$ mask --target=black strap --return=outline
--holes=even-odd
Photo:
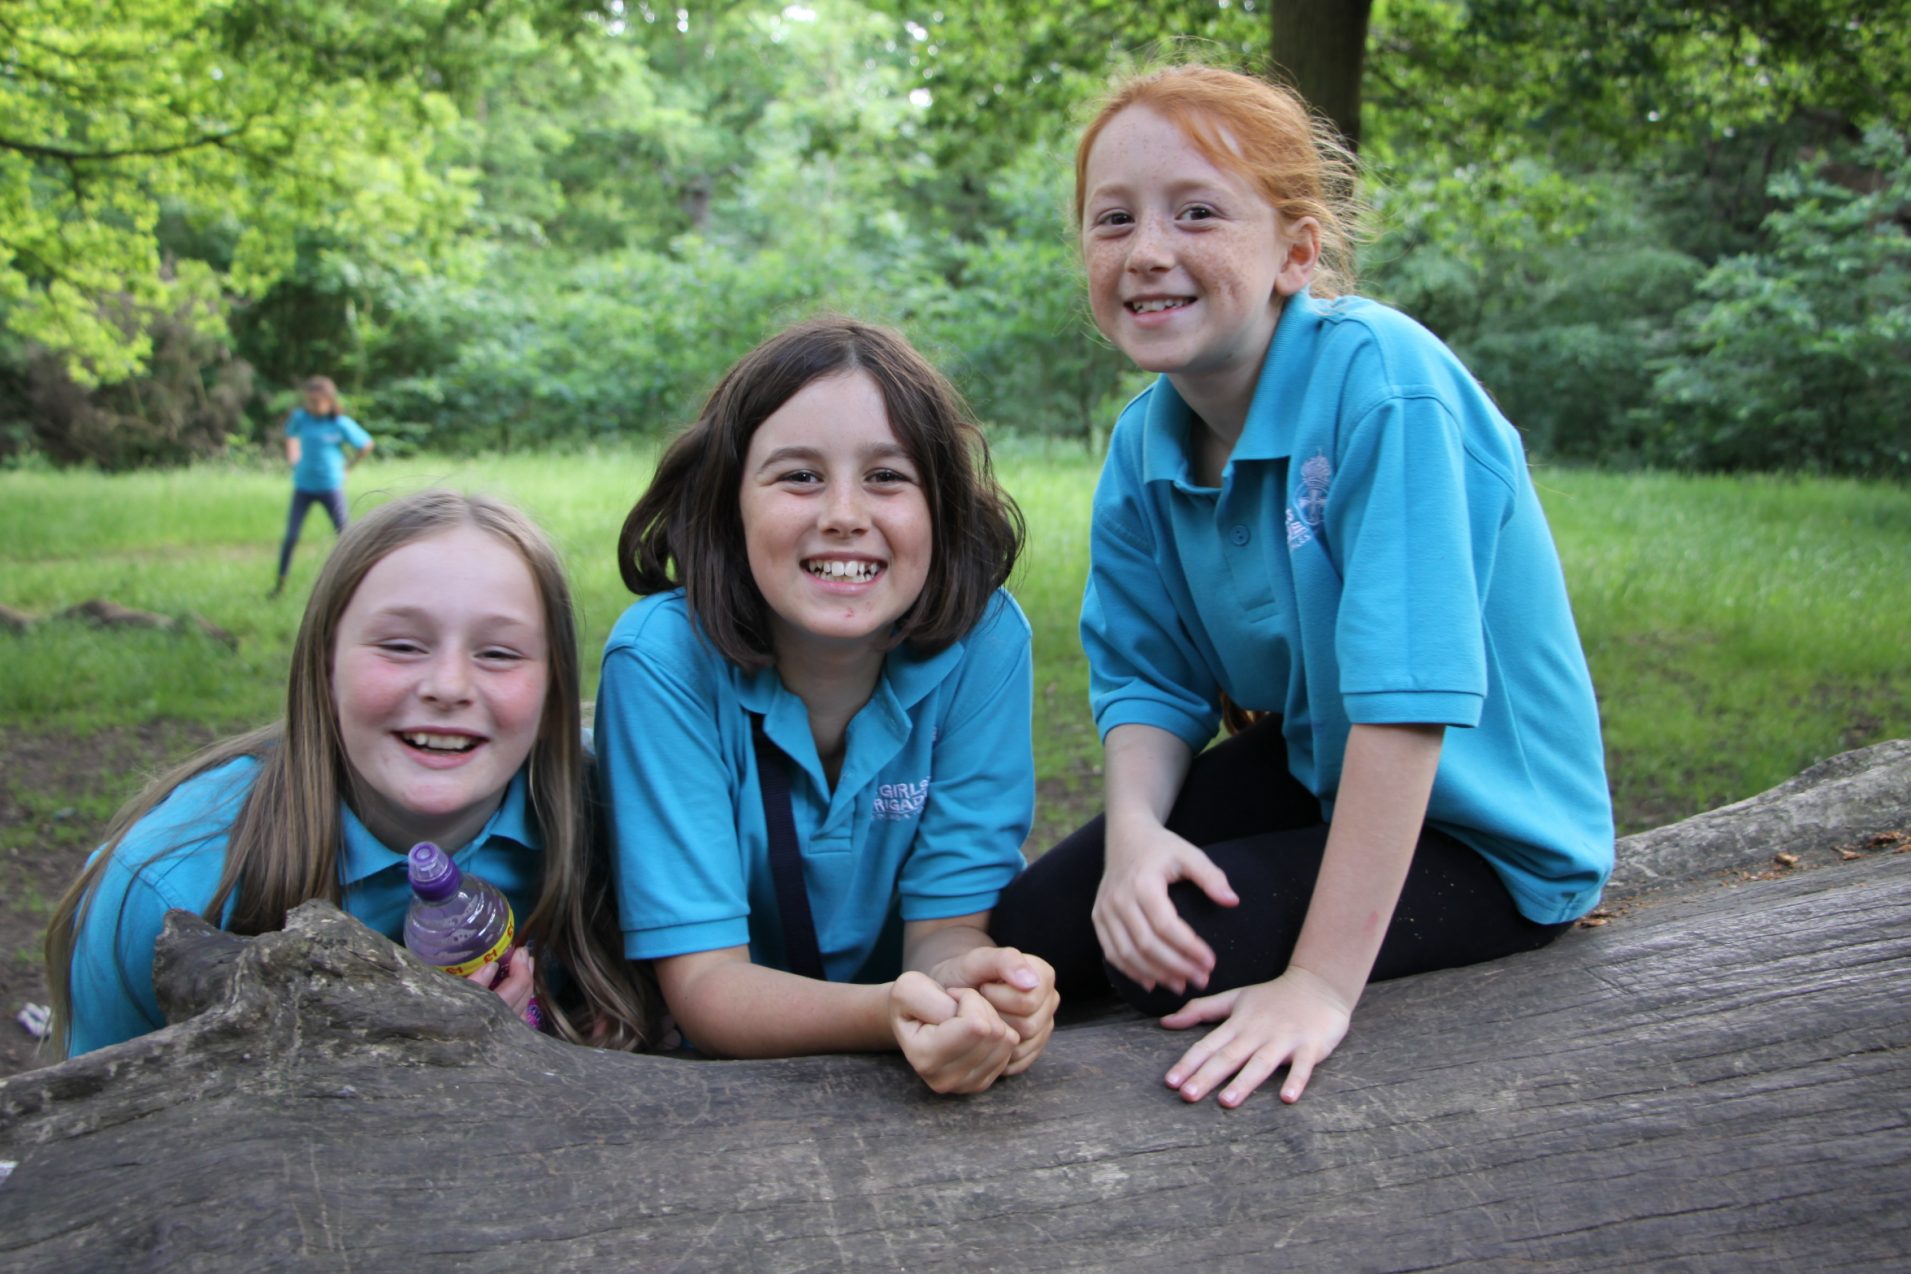
[[[752,713],[753,739],[768,837],[770,866],[783,931],[786,957],[791,973],[820,980],[826,979],[818,945],[791,809],[791,786],[785,758],[767,738],[761,716]]]

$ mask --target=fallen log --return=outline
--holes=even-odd
[[[1573,931],[1545,952],[1372,987],[1350,1037],[1293,1108],[1260,1094],[1238,1111],[1183,1105],[1159,1080],[1188,1039],[1128,1017],[1063,1029],[1035,1070],[974,1099],[935,1098],[892,1057],[718,1063],[598,1053],[530,1033],[487,993],[436,973],[325,905],[300,907],[285,932],[241,941],[175,912],[156,979],[175,1025],[147,1037],[0,1083],[0,1264],[9,1270],[338,1268],[743,1269],[1386,1269],[1451,1265],[1589,1270],[1651,1266],[1833,1269],[1904,1261],[1911,1241],[1911,855],[1882,849],[1859,860],[1721,888],[1709,881],[1664,893],[1609,927]]]

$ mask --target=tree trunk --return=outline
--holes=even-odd
[[[1309,104],[1334,123],[1350,148],[1358,149],[1360,137],[1361,85],[1371,0],[1273,0],[1270,9],[1270,70],[1272,77],[1295,88]]]
[[[1265,1090],[1237,1111],[1183,1104],[1160,1079],[1191,1038],[1121,1012],[1061,1029],[1036,1068],[973,1099],[935,1098],[892,1056],[704,1063],[573,1048],[525,1029],[494,996],[430,969],[322,902],[296,909],[285,931],[243,940],[172,912],[154,978],[171,1028],[0,1083],[0,1266],[10,1271],[331,1269],[1040,1270],[1883,1268],[1911,1253],[1911,994],[1911,854],[1904,853],[1911,746],[1891,743],[1840,759],[1819,774],[1645,844],[1650,866],[1630,879],[1660,887],[1535,954],[1373,986],[1346,1041],[1292,1108]],[[1730,819],[1785,833],[1799,865],[1721,887],[1716,872],[1742,860]]]

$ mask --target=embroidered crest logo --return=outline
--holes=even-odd
[[[1308,527],[1316,527],[1321,524],[1333,471],[1331,463],[1324,454],[1316,453],[1313,457],[1304,462],[1300,469],[1301,492],[1298,501],[1300,517]]]
[[[905,821],[919,815],[925,806],[931,780],[926,776],[918,782],[886,783],[878,785],[872,808],[873,815],[877,820],[892,821]]]

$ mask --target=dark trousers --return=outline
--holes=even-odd
[[[1285,970],[1306,915],[1329,831],[1317,799],[1289,773],[1280,720],[1270,717],[1196,757],[1167,822],[1167,828],[1205,850],[1223,871],[1241,901],[1235,908],[1220,907],[1189,881],[1170,886],[1170,897],[1179,913],[1215,952],[1216,964],[1207,986],[1179,996],[1166,986],[1148,991],[1104,963],[1090,914],[1103,870],[1103,819],[1100,815],[1036,860],[1000,897],[989,924],[994,941],[1040,956],[1054,966],[1063,996],[1105,993],[1111,984],[1127,1003],[1149,1015],[1173,1012],[1188,998],[1271,980]],[[1571,926],[1537,924],[1520,914],[1503,882],[1479,853],[1440,831],[1424,828],[1372,975],[1373,981],[1470,964],[1540,947]]]
[[[309,508],[314,503],[323,505],[330,517],[336,532],[342,532],[349,521],[343,488],[317,492],[294,488],[293,494],[278,563],[278,575],[282,580],[288,572],[291,559]]]

